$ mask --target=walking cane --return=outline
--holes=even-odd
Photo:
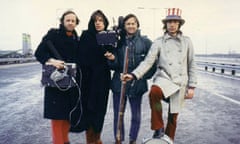
[[[116,144],[121,144],[121,140],[122,136],[121,135],[123,122],[124,110],[125,97],[126,87],[126,83],[127,83],[126,81],[122,81],[121,86],[121,91],[120,100],[119,109],[118,118],[117,129],[116,140]],[[123,70],[123,74],[126,74],[128,70],[128,57],[129,49],[127,46],[125,50],[124,63]]]

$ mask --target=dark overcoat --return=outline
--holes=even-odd
[[[45,35],[35,51],[35,56],[38,61],[42,64],[45,64],[48,59],[51,58],[57,58],[50,51],[47,45],[47,41],[50,40],[53,44],[55,48],[61,56],[65,62],[72,63],[76,63],[77,61],[78,38],[76,33],[75,30],[72,36],[68,36],[67,37],[65,28],[64,28],[61,24],[59,29],[50,29],[46,35]],[[69,120],[69,114],[70,112],[74,107],[76,103],[78,96],[78,89],[74,87],[64,92],[59,90],[56,88],[49,87],[45,87],[44,92],[44,118],[60,120]]]
[[[80,46],[78,54],[79,54],[79,60],[82,73],[83,77],[81,87],[82,94],[83,112],[83,118],[86,123],[87,128],[91,127],[97,132],[101,132],[103,127],[104,119],[106,112],[107,105],[111,79],[110,70],[108,65],[107,60],[104,55],[105,52],[104,47],[98,45],[96,38],[96,32],[94,24],[94,21],[90,20],[89,23],[88,30],[84,31],[80,37]]]

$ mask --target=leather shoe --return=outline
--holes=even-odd
[[[164,132],[164,128],[161,128],[157,130],[156,129],[153,135],[153,138],[158,138],[159,140],[162,136],[163,138]]]

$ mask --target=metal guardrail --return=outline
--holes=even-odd
[[[29,58],[0,58],[0,65],[11,64],[21,63],[32,62],[36,61],[36,58],[35,57],[31,57]]]
[[[196,63],[199,69],[201,70],[205,70],[205,71],[217,73],[230,75],[235,76],[240,76],[240,64],[223,63],[208,62],[200,61],[196,61]]]
[[[198,69],[221,74],[225,74],[235,76],[240,76],[240,64],[232,63],[227,63],[229,62],[223,63],[210,62],[200,61],[196,61],[196,63],[198,67]],[[36,61],[36,58],[34,57],[30,57],[32,58],[0,58],[0,65],[9,64],[24,63],[28,62],[32,62]]]

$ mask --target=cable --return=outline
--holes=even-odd
[[[80,77],[80,86],[79,86],[74,77],[71,77],[73,81],[76,85],[78,89],[79,96],[75,106],[70,112],[69,115],[69,119],[72,126],[71,120],[72,122],[72,114],[78,107],[78,103],[80,108],[80,113],[79,118],[76,124],[73,125],[73,127],[75,127],[80,123],[83,111],[81,99],[81,88],[80,90],[81,86],[82,78],[82,74],[81,69],[79,69]]]

